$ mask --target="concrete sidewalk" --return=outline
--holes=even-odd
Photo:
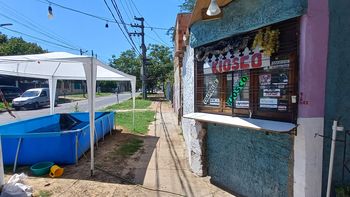
[[[150,126],[149,136],[154,136],[159,138],[155,148],[154,148],[145,174],[141,169],[135,169],[135,181],[147,187],[162,191],[150,191],[149,196],[228,196],[232,196],[232,195],[218,188],[210,183],[208,177],[197,177],[189,170],[186,155],[185,145],[180,128],[177,124],[176,116],[169,104],[166,102],[159,102],[157,106],[156,120],[154,124]]]

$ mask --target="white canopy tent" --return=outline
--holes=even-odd
[[[53,52],[49,53],[32,55],[8,56],[0,56],[0,74],[15,76],[37,78],[46,79],[49,81],[50,99],[50,113],[54,114],[54,105],[56,94],[56,90],[57,80],[86,80],[87,84],[88,97],[90,129],[91,164],[91,175],[94,171],[94,136],[95,102],[96,80],[109,81],[131,81],[133,104],[133,112],[134,112],[135,104],[136,77],[126,74],[111,67],[92,57],[76,55],[64,52]],[[0,139],[0,184],[4,185],[4,176],[1,142]],[[133,114],[133,126],[134,124],[134,113]]]

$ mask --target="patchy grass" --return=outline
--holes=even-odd
[[[88,94],[86,92],[85,96],[85,98],[83,94],[74,94],[68,95],[62,96],[64,95],[59,96],[58,100],[58,104],[68,103],[72,102],[79,101],[87,99]],[[113,94],[114,93],[96,93],[96,97],[98,97],[109,96]]]
[[[116,114],[116,123],[117,127],[119,125],[126,129],[130,132],[132,133],[145,134],[147,133],[149,124],[153,121],[154,121],[155,112],[153,111],[147,111],[139,112],[135,112],[135,130],[133,130],[133,123],[132,118],[133,116],[131,111],[129,112],[121,112]]]
[[[115,148],[113,151],[114,154],[118,156],[124,156],[122,157],[130,156],[137,152],[143,145],[143,140],[135,138],[130,138],[132,139],[129,139],[125,142],[118,148]]]
[[[5,106],[3,102],[0,102],[0,110],[4,110],[5,108]],[[13,103],[9,103],[10,109],[12,104]]]
[[[88,95],[86,92],[85,96],[85,98],[83,94],[74,94],[66,95],[65,98],[68,99],[87,99],[87,95]],[[99,93],[96,93],[96,97],[109,96],[113,94],[114,93],[105,92],[101,93],[103,92]],[[63,98],[65,97],[61,95],[60,97],[64,97]]]
[[[125,109],[132,109],[133,101],[134,100],[130,99],[121,103],[108,106],[104,109],[105,111],[109,111]],[[136,98],[135,105],[135,109],[144,109],[149,107],[150,106],[152,102],[149,100],[144,100],[140,98]]]
[[[45,190],[41,190],[36,194],[34,194],[34,196],[43,197],[48,197],[52,196],[53,193],[51,191]]]

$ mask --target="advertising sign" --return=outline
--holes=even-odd
[[[241,70],[254,69],[266,67],[270,66],[270,57],[265,55],[262,53],[257,49],[253,50],[253,52],[246,48],[242,53],[238,51],[232,54],[229,51],[225,56],[221,55],[216,60],[215,57],[211,58],[215,60],[210,62],[207,59],[208,63],[211,68],[212,73],[216,74],[217,73],[221,73],[234,71]]]

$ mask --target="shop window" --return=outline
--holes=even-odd
[[[74,89],[76,90],[80,90],[81,88],[81,83],[79,82],[74,82]]]
[[[217,42],[210,45],[195,49],[196,62],[196,103],[196,111],[247,117],[296,122],[297,108],[296,96],[297,94],[297,73],[298,19],[293,19],[288,21],[267,27],[238,36]]]

